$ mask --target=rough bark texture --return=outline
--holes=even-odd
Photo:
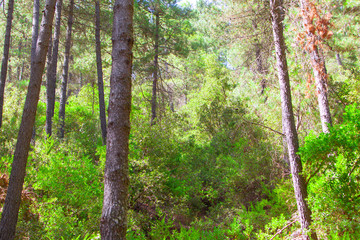
[[[52,45],[53,41],[52,40],[52,36],[50,36],[49,44],[48,48],[47,57],[47,61],[46,65],[47,63],[47,65],[48,70],[51,66],[52,56]]]
[[[99,105],[99,109],[100,119],[102,134],[103,145],[107,144],[106,143],[107,130],[106,127],[106,115],[105,108],[104,95],[103,78],[102,65],[101,54],[101,50],[100,29],[100,6],[99,1],[96,1],[95,6],[95,11],[96,27],[95,31],[96,45],[96,55],[97,67],[98,83]]]
[[[10,41],[12,24],[13,14],[14,4],[14,0],[9,0],[8,5],[7,21],[5,37],[4,42],[4,49],[1,68],[0,81],[0,128],[2,125],[3,106],[4,102],[4,93],[6,80],[8,64],[9,56]]]
[[[281,10],[282,8],[280,0],[270,0],[272,21],[273,32],[275,47],[280,88],[282,109],[283,127],[284,135],[285,133],[288,147],[289,160],[297,204],[302,229],[306,231],[310,230],[311,218],[311,212],[306,201],[307,195],[307,188],[305,180],[302,174],[302,166],[300,156],[296,154],[298,151],[298,138],[296,130],[292,106],[290,85],[285,50],[286,49],[283,33]],[[312,232],[312,239],[317,239],[316,233]]]
[[[158,65],[159,45],[159,29],[160,19],[159,14],[157,11],[155,14],[155,25],[156,23],[155,30],[155,44],[154,48],[155,52],[154,61],[153,83],[152,91],[151,110],[152,115],[151,118],[151,125],[155,124],[156,115],[157,107],[157,92],[158,72]]]
[[[129,180],[128,159],[129,145],[130,123],[131,97],[131,81],[132,59],[133,33],[133,0],[116,0],[114,7],[113,36],[112,37],[113,44],[112,55],[112,69],[110,83],[111,88],[110,93],[108,116],[108,125],[107,150],[104,183],[104,197],[100,230],[102,240],[111,240],[126,239],[127,223],[128,195]]]
[[[37,44],[35,56],[35,61],[32,62],[30,80],[20,127],[15,150],[14,155],[7,194],[4,205],[0,225],[0,240],[10,240],[14,238],[16,226],[21,199],[21,195],[25,174],[27,160],[33,128],[34,125],[42,78],[45,64],[54,13],[56,0],[47,0],[45,6],[39,37]]]
[[[38,38],[39,30],[39,17],[40,1],[38,0],[34,0],[33,10],[32,27],[32,40],[31,57],[31,61],[34,61],[36,48]]]
[[[320,116],[322,127],[324,133],[329,133],[329,128],[332,124],[332,120],[329,105],[327,93],[327,76],[326,72],[325,63],[319,52],[319,50],[315,41],[312,48],[308,50],[310,54],[311,64],[313,69],[316,86],[318,101]],[[313,26],[312,20],[309,16],[311,10],[309,0],[300,0],[301,9],[302,9],[303,20],[303,24],[307,35],[309,39],[315,39],[319,38],[313,33],[308,26]]]
[[[56,84],[57,67],[59,43],[60,33],[62,1],[63,0],[58,0],[56,6],[56,14],[55,27],[53,39],[52,50],[52,55],[50,63],[47,70],[47,93],[46,126],[46,134],[51,137],[52,131],[52,119],[54,115],[55,96]]]
[[[66,34],[65,51],[64,61],[63,68],[60,98],[59,116],[60,124],[59,131],[58,135],[60,139],[64,137],[65,125],[65,109],[67,98],[67,85],[69,73],[70,50],[71,46],[71,38],[72,30],[73,18],[73,14],[74,0],[70,0],[69,7],[68,25]]]

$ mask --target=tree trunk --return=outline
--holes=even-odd
[[[54,34],[52,48],[52,55],[50,64],[47,71],[47,98],[46,121],[46,134],[51,137],[52,131],[52,119],[54,115],[55,95],[57,70],[58,52],[60,34],[61,14],[62,4],[62,0],[58,0],[56,6],[56,17]]]
[[[105,106],[104,97],[103,76],[102,68],[101,51],[100,30],[100,10],[99,1],[97,0],[95,4],[96,26],[95,32],[96,44],[96,55],[97,67],[98,83],[99,105],[101,129],[102,131],[102,140],[104,146],[106,143],[106,137],[107,133],[106,124],[106,117]]]
[[[82,73],[80,73],[79,83],[80,87],[80,90],[83,86],[83,82]]]
[[[128,195],[129,180],[128,159],[129,145],[130,123],[131,99],[132,50],[133,42],[133,0],[116,0],[114,7],[113,36],[112,63],[112,69],[110,83],[110,93],[108,117],[107,153],[104,180],[104,197],[101,222],[100,231],[102,240],[111,240],[126,239],[127,223]]]
[[[52,36],[50,36],[49,44],[48,48],[47,57],[47,61],[46,65],[47,63],[47,65],[48,70],[51,66],[52,56],[52,45],[53,39],[52,41]]]
[[[332,124],[332,120],[329,105],[327,93],[327,81],[328,77],[326,73],[325,63],[320,54],[318,47],[316,43],[316,39],[318,39],[318,35],[317,37],[312,30],[311,26],[313,26],[313,21],[310,15],[311,10],[309,0],[300,0],[301,9],[303,14],[303,23],[308,39],[313,39],[311,45],[308,50],[310,54],[311,63],[313,70],[315,79],[318,102],[322,129],[324,133],[329,133],[329,128]]]
[[[12,82],[12,67],[10,64],[8,67],[8,80],[6,81],[11,82]],[[9,61],[11,61],[10,58],[9,56]]]
[[[42,74],[44,70],[50,35],[51,35],[51,27],[53,20],[56,0],[47,0],[43,14],[39,38],[37,44],[35,58],[31,66],[31,74],[20,127],[14,154],[10,179],[0,224],[0,240],[9,240],[14,239],[15,231],[21,199],[21,195],[25,174],[28,154],[30,146],[30,142],[36,114],[42,78]]]
[[[64,137],[65,119],[65,109],[67,98],[67,87],[69,67],[70,54],[71,42],[72,24],[73,22],[73,14],[74,0],[70,0],[69,11],[68,24],[66,36],[65,48],[65,52],[62,76],[61,91],[60,101],[59,116],[60,125],[58,134],[60,139]]]
[[[14,0],[9,0],[8,5],[7,23],[6,27],[6,31],[4,41],[4,49],[1,68],[0,81],[0,129],[2,125],[3,106],[4,104],[4,93],[7,74],[8,65],[9,53],[10,43],[11,33],[13,14],[14,4]]]
[[[32,40],[31,57],[31,61],[34,61],[35,54],[38,37],[39,29],[39,14],[40,4],[40,0],[34,0],[33,10],[32,27]]]
[[[22,80],[20,80],[22,73],[21,74],[22,69],[21,71],[21,66],[18,65],[17,68],[17,80],[20,81]],[[19,58],[22,58],[22,43],[21,39],[18,46]]]
[[[275,47],[280,88],[283,124],[283,128],[288,147],[289,160],[293,182],[298,211],[299,213],[301,226],[303,230],[308,231],[310,230],[311,218],[311,212],[306,201],[307,195],[307,188],[305,180],[302,174],[302,165],[300,157],[297,153],[299,148],[298,143],[298,137],[295,125],[291,99],[291,94],[285,48],[286,48],[283,33],[281,10],[282,9],[281,0],[270,0],[273,32]],[[311,233],[312,239],[317,239],[315,231]]]
[[[155,18],[155,25],[156,23],[155,30],[155,44],[154,48],[155,52],[154,61],[153,82],[152,92],[151,109],[152,116],[151,117],[151,125],[154,125],[157,114],[156,115],[157,107],[157,92],[158,72],[158,65],[159,45],[159,28],[160,20],[159,13],[156,9]]]
[[[342,67],[343,65],[341,58],[339,53],[336,53],[336,58],[338,65]]]
[[[19,76],[18,80],[21,81],[22,81],[23,77],[24,67],[25,67],[25,63],[23,60],[21,67]]]

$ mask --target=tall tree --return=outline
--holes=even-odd
[[[128,160],[129,146],[130,122],[131,100],[131,88],[132,82],[131,78],[132,70],[133,23],[133,7],[134,2],[131,0],[116,0],[114,6],[113,33],[112,38],[113,42],[112,53],[112,68],[110,82],[110,94],[108,116],[108,126],[107,147],[106,162],[104,180],[104,197],[100,230],[102,239],[109,240],[126,239],[127,223],[128,196],[129,178]]]
[[[46,2],[42,20],[41,27],[34,60],[31,66],[31,74],[20,127],[14,154],[14,156],[7,193],[0,223],[0,240],[9,240],[14,239],[15,231],[21,199],[21,195],[26,169],[27,159],[30,146],[30,142],[36,114],[43,72],[44,70],[49,41],[54,14],[56,0],[47,0]]]
[[[152,79],[151,115],[151,124],[154,125],[159,115],[159,110],[158,97],[161,92],[160,84],[163,76],[165,75],[163,69],[167,69],[169,65],[167,65],[166,56],[170,55],[187,56],[190,47],[187,41],[192,29],[188,20],[190,16],[190,9],[178,7],[176,0],[152,0],[150,1],[142,1],[139,5],[139,9],[137,9],[140,13],[135,16],[137,21],[140,26],[136,29],[142,38],[137,43],[137,47],[142,49],[136,53],[141,56],[136,56],[135,59],[140,59],[134,65],[138,72],[145,73],[147,78]]]
[[[5,37],[4,42],[4,49],[1,68],[0,81],[0,128],[2,125],[3,106],[4,104],[4,94],[6,79],[8,66],[9,54],[10,43],[11,33],[13,14],[14,4],[14,0],[9,0],[8,3],[8,8],[7,21]]]
[[[322,38],[326,38],[330,36],[329,32],[326,25],[328,21],[317,21],[322,24],[316,27],[313,21],[316,16],[319,18],[316,8],[314,4],[308,0],[300,0],[301,10],[302,10],[303,24],[306,32],[308,44],[306,50],[309,52],[315,80],[320,114],[321,123],[323,132],[327,133],[329,132],[329,128],[332,124],[332,120],[329,106],[327,90],[327,82],[328,78],[326,70],[324,58],[321,55],[318,48],[318,42],[320,42]],[[319,35],[315,34],[318,30]]]
[[[52,50],[52,58],[47,70],[47,95],[46,118],[46,134],[51,137],[52,131],[52,119],[54,115],[55,96],[57,69],[58,53],[60,33],[61,17],[62,4],[63,0],[58,0],[56,6],[56,14],[55,27],[53,39]]]
[[[95,28],[96,50],[96,57],[97,67],[98,83],[99,105],[99,109],[100,119],[102,134],[102,139],[104,146],[106,143],[106,137],[107,133],[106,124],[106,119],[105,104],[104,97],[103,76],[102,65],[101,54],[101,50],[100,29],[100,5],[98,0],[95,3],[95,20],[96,18],[95,24]]]
[[[40,4],[40,0],[34,0],[33,10],[32,27],[32,39],[31,58],[32,62],[35,56],[36,47],[39,31],[39,14]]]
[[[73,20],[73,16],[74,0],[70,0],[69,6],[69,10],[68,23],[66,35],[65,50],[62,78],[61,89],[59,115],[60,124],[59,129],[59,137],[62,138],[64,137],[65,125],[65,109],[67,98],[67,85],[69,74],[69,66],[70,56],[71,40],[72,28]]]
[[[39,14],[40,4],[40,0],[34,0],[33,8],[32,27],[32,38],[31,57],[31,61],[33,62],[35,58],[36,48],[38,38],[39,30]],[[32,144],[35,145],[35,141],[36,131],[35,125],[34,124],[32,139]]]
[[[283,27],[282,23],[283,19],[281,0],[270,0],[273,34],[275,46],[278,74],[280,88],[283,125],[283,130],[286,137],[290,165],[297,206],[300,218],[301,226],[303,230],[308,231],[310,230],[311,221],[311,212],[306,201],[307,195],[307,188],[305,180],[302,174],[302,165],[300,157],[297,153],[299,148],[298,137],[295,125],[291,96],[290,84],[285,50],[286,48],[283,32]],[[311,235],[312,239],[317,239],[316,233],[312,231]]]
[[[159,8],[159,4],[156,4],[155,9],[155,22],[154,49],[155,54],[154,59],[153,82],[152,90],[151,109],[151,114],[152,112],[151,119],[151,125],[155,124],[156,113],[157,105],[157,94],[158,74],[159,68],[158,64],[159,52],[159,29],[160,21]]]

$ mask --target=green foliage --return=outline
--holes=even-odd
[[[23,105],[25,100],[25,93],[22,87],[19,87],[14,84],[8,84],[7,89],[5,92],[5,97],[4,106],[3,113],[4,111],[3,118],[3,122],[2,126],[0,130],[0,150],[1,156],[10,155],[13,150],[15,145],[22,114]]]
[[[227,3],[199,1],[195,9],[179,6],[176,1],[134,1],[134,23],[133,103],[132,107],[129,164],[130,175],[128,239],[269,239],[295,219],[296,203],[287,164],[283,161],[282,136],[276,135],[261,126],[267,126],[281,133],[280,99],[272,54],[272,39],[267,2],[248,1]],[[359,59],[358,55],[359,3],[353,0],[339,1],[327,0],[321,7],[327,13],[331,5],[333,38],[327,40],[325,45],[330,46],[321,50],[328,70],[330,107],[336,123],[329,134],[317,134],[320,130],[319,116],[308,56],[295,40],[301,28],[296,5],[287,9],[284,22],[293,102],[300,142],[304,144],[300,151],[304,166],[304,175],[309,182],[309,202],[313,213],[314,227],[321,239],[360,239],[359,165],[360,111],[356,105],[348,106],[344,115],[344,105],[359,102]],[[106,146],[102,146],[98,115],[98,94],[95,82],[95,58],[91,39],[93,34],[93,2],[80,1],[75,14],[72,56],[72,76],[69,82],[69,96],[66,107],[65,138],[60,140],[56,134],[58,122],[58,101],[56,105],[52,138],[45,138],[45,85],[41,90],[35,125],[36,134],[30,152],[17,233],[18,239],[98,239],[101,210],[103,175],[106,156]],[[9,81],[6,86],[3,126],[0,130],[0,172],[5,180],[9,175],[27,87],[30,69],[28,60],[30,52],[31,1],[17,1],[13,27]],[[105,88],[105,102],[108,102],[111,59],[111,40],[112,2],[101,0],[102,22],[102,46]],[[150,126],[151,77],[154,57],[155,10],[160,13],[159,48],[158,118],[155,125]],[[296,222],[278,235],[276,239],[291,239],[291,234],[300,228]],[[343,66],[336,64],[336,52],[342,57]],[[5,195],[4,182],[0,182],[1,197]],[[0,24],[0,31],[4,31],[5,24]],[[63,26],[60,43],[65,35]],[[17,81],[22,70],[22,81]],[[0,23],[5,23],[5,18],[0,18]],[[260,61],[263,69],[259,70]]]
[[[314,135],[307,136],[305,144],[300,151],[302,158],[306,165],[306,171],[310,182],[309,189],[310,192],[309,201],[313,209],[315,224],[324,234],[335,231],[341,234],[348,232],[353,236],[358,236],[360,233],[359,225],[360,217],[360,207],[359,191],[360,187],[359,176],[359,167],[360,127],[359,123],[360,119],[360,111],[357,105],[351,105],[347,107],[343,116],[343,123],[332,127],[329,134],[321,134],[317,137]]]
[[[39,151],[35,156],[36,165],[31,165],[35,168],[29,170],[29,177],[34,178],[27,182],[33,182],[32,186],[37,193],[40,201],[37,206],[36,212],[39,216],[39,221],[43,226],[43,236],[52,239],[58,239],[62,237],[69,239],[79,235],[85,236],[84,228],[91,233],[98,231],[97,227],[101,210],[102,202],[102,184],[100,180],[103,173],[98,170],[103,168],[98,165],[94,164],[93,160],[88,157],[81,157],[74,155],[69,155],[65,149],[64,145],[55,142],[50,138],[38,147]]]

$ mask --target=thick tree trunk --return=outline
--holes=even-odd
[[[38,38],[39,30],[39,14],[40,4],[40,0],[34,0],[33,10],[32,27],[32,40],[31,57],[31,61],[34,61],[36,48]]]
[[[310,5],[309,0],[300,0],[301,9],[303,13],[303,24],[309,39],[313,39],[312,46],[308,49],[310,54],[311,64],[313,69],[316,86],[318,101],[322,129],[324,133],[329,133],[329,128],[332,124],[332,120],[329,105],[327,93],[327,81],[328,77],[326,73],[325,63],[319,52],[319,50],[315,40],[319,37],[314,34],[312,26],[313,26],[313,21],[311,17],[310,18],[311,13],[311,9]]]
[[[159,45],[159,29],[160,19],[159,14],[157,11],[155,14],[155,25],[156,23],[155,30],[155,44],[154,48],[155,52],[154,61],[153,82],[152,92],[151,109],[151,114],[152,112],[151,119],[151,125],[154,125],[157,114],[157,94],[158,74],[158,65]]]
[[[107,133],[106,124],[106,115],[105,108],[104,95],[103,78],[102,65],[101,54],[101,50],[100,29],[100,10],[99,1],[96,1],[95,5],[96,25],[95,33],[96,43],[96,53],[97,69],[98,81],[98,85],[99,103],[100,119],[102,134],[103,145],[107,144],[106,143],[106,137]]]
[[[292,107],[291,94],[285,48],[285,41],[284,41],[281,11],[282,7],[281,4],[281,0],[270,0],[271,11],[273,32],[275,47],[280,88],[282,109],[283,127],[284,133],[286,137],[288,148],[289,159],[294,188],[301,225],[302,229],[306,231],[310,230],[311,218],[311,212],[306,201],[307,195],[307,188],[305,180],[302,174],[302,165],[300,157],[297,153],[299,148],[298,143],[298,137],[295,125],[294,116]],[[317,239],[315,231],[311,233],[312,239]]]
[[[7,74],[9,56],[10,40],[11,36],[11,32],[13,15],[14,4],[14,0],[9,0],[8,3],[7,23],[6,27],[6,31],[4,41],[4,49],[1,68],[0,81],[0,129],[2,125],[3,108],[4,102],[4,93]]]
[[[100,231],[102,240],[111,240],[126,239],[127,223],[128,195],[129,180],[128,159],[129,145],[130,123],[131,99],[132,50],[133,42],[133,0],[116,0],[114,7],[114,13],[113,30],[112,69],[110,83],[110,94],[108,116],[107,150],[104,183],[104,197],[101,222]]]
[[[68,24],[66,36],[65,49],[65,53],[64,60],[62,77],[60,103],[59,114],[59,118],[60,124],[59,131],[58,135],[60,139],[64,137],[65,125],[65,109],[67,98],[67,87],[69,68],[70,55],[71,41],[72,28],[73,20],[73,14],[74,0],[70,0],[69,11]]]
[[[47,71],[47,98],[46,121],[46,134],[51,137],[52,131],[52,119],[54,115],[55,96],[56,84],[57,66],[58,56],[59,40],[60,36],[61,14],[62,4],[62,0],[58,0],[56,6],[56,14],[55,27],[52,48],[52,55],[50,64]]]
[[[56,0],[47,0],[43,14],[42,22],[34,60],[31,67],[31,74],[20,127],[15,150],[10,179],[0,224],[0,240],[9,240],[14,239],[15,231],[21,199],[21,195],[25,174],[28,154],[30,146],[30,142],[36,114],[42,78],[42,76],[44,69],[53,19]]]

